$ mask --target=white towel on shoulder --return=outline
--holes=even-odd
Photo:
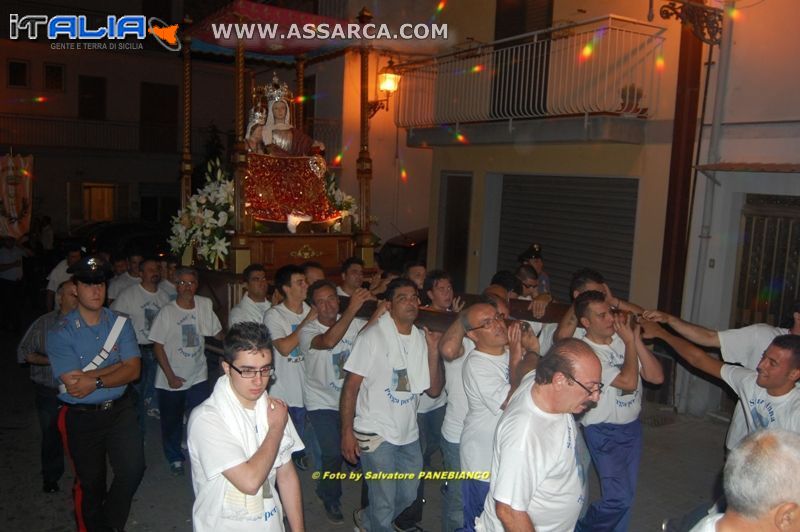
[[[255,408],[256,430],[253,430],[251,419],[231,388],[230,379],[227,375],[223,375],[218,380],[208,401],[212,405],[220,412],[229,432],[238,437],[247,455],[252,457],[262,443],[269,429],[266,413],[268,397],[266,393],[258,399]],[[279,498],[275,495],[275,486],[270,484],[270,474],[256,495],[248,495],[241,492],[229,482],[224,498],[222,516],[227,519],[240,520],[264,520],[265,505],[273,502],[282,515],[282,509]],[[277,455],[295,446],[294,438],[284,431]],[[268,492],[264,493],[265,488]]]
[[[385,344],[389,349],[389,360],[393,368],[406,368],[411,393],[420,394],[430,387],[430,376],[428,362],[428,353],[424,333],[412,324],[411,339],[410,344],[402,341],[396,325],[390,314],[385,312],[378,320],[377,324],[385,340]],[[406,344],[409,348],[406,353]]]

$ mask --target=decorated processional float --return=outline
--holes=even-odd
[[[368,269],[374,266],[375,239],[370,230],[370,189],[372,170],[368,134],[370,103],[368,99],[370,50],[368,43],[309,38],[281,38],[293,27],[345,27],[351,22],[257,3],[247,0],[236,0],[199,22],[184,20],[180,27],[183,68],[183,143],[181,166],[181,209],[173,220],[172,249],[188,264],[201,265],[200,293],[212,298],[215,310],[225,324],[229,311],[241,298],[244,289],[239,275],[249,263],[263,263],[269,276],[281,265],[316,261],[331,275],[345,259],[355,255],[363,259]],[[325,147],[302,130],[305,67],[339,57],[353,49],[361,56],[359,152],[356,167],[358,202],[339,188],[325,160]],[[205,185],[192,195],[193,164],[191,154],[192,102],[192,53],[234,57],[234,146],[231,172],[224,161],[214,160],[205,163]],[[294,66],[296,75],[294,95],[286,83],[274,76],[270,84],[259,86],[246,80],[246,58],[283,67]],[[454,319],[456,314],[421,310],[418,324],[443,332]],[[235,31],[225,33],[217,30],[223,26],[232,27],[243,24],[277,27],[273,37],[264,34],[242,39]],[[558,321],[566,306],[550,305],[543,321]],[[515,318],[532,318],[525,302],[510,305]],[[361,25],[370,23],[373,15],[364,7],[356,18]],[[376,304],[369,301],[359,314],[369,316]],[[478,296],[465,296],[468,303]]]

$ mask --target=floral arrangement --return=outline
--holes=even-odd
[[[186,208],[178,211],[177,215],[172,218],[172,235],[168,240],[173,252],[180,257],[189,245],[194,245],[198,257],[213,266],[230,252],[230,238],[226,231],[233,228],[234,198],[234,185],[232,180],[228,179],[228,172],[223,168],[218,158],[207,163],[204,187],[189,198]]]
[[[337,186],[335,175],[330,171],[326,176],[326,192],[329,202],[332,207],[340,212],[343,218],[348,216],[357,217],[358,207],[355,198],[347,194]]]

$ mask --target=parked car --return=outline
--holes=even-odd
[[[405,264],[412,261],[427,261],[428,228],[420,229],[400,234],[386,241],[378,253],[378,262],[383,270],[395,270],[402,271]]]
[[[71,245],[76,244],[84,248],[86,253],[90,254],[105,250],[113,255],[123,255],[133,248],[144,255],[150,255],[164,253],[169,251],[167,240],[169,233],[168,229],[157,224],[143,221],[121,221],[119,222],[93,222],[80,226],[61,238],[60,243],[62,250]]]

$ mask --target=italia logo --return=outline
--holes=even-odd
[[[70,40],[124,40],[130,36],[143,41],[150,33],[168,51],[181,51],[181,43],[177,36],[178,24],[168,25],[162,20],[155,17],[147,17],[139,15],[107,16],[105,25],[91,28],[85,15],[60,15],[54,16],[9,14],[9,38],[14,40],[26,37],[33,40],[38,39],[40,28],[44,29],[48,40],[56,40],[60,35]]]

